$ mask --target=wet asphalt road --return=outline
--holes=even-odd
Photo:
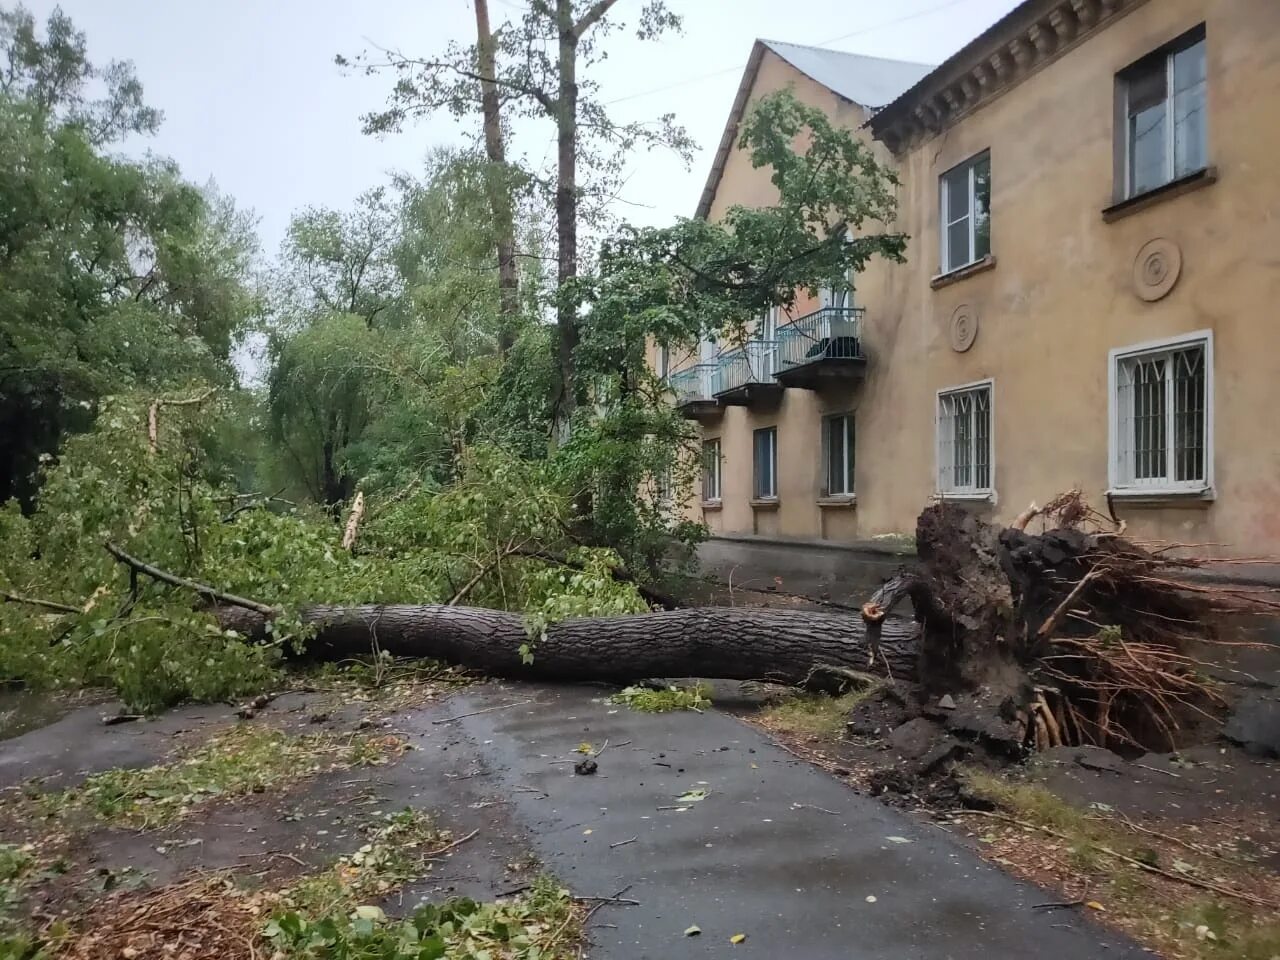
[[[802,958],[809,960],[996,960],[1039,957],[1085,960],[1144,956],[1140,949],[1066,911],[1032,910],[1032,904],[1059,899],[985,864],[939,827],[914,820],[850,789],[771,743],[763,734],[722,713],[647,715],[608,705],[605,691],[588,687],[491,687],[476,688],[447,702],[447,716],[486,711],[432,730],[437,744],[445,730],[452,749],[474,747],[484,759],[486,793],[507,798],[547,868],[580,895],[608,897],[622,890],[639,905],[607,905],[595,913],[589,928],[592,960],[666,960],[679,957]],[[579,742],[600,746],[608,739],[596,776],[575,776],[569,763]],[[677,797],[689,790],[706,790],[705,800],[681,803]],[[683,935],[694,924],[702,930],[696,938]],[[729,939],[740,932],[747,938],[735,946]]]

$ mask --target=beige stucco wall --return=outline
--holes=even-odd
[[[693,514],[704,518],[712,532],[749,533],[772,536],[850,540],[859,538],[859,511],[847,506],[820,506],[818,502],[822,481],[821,418],[826,414],[852,411],[859,403],[860,388],[853,382],[820,394],[810,390],[787,389],[775,408],[728,407],[719,418],[704,423],[704,438],[720,438],[722,445],[722,507],[705,511],[693,504]],[[770,51],[765,50],[750,100],[789,87],[801,101],[824,110],[836,123],[858,132],[883,162],[891,163],[890,154],[860,129],[867,118],[865,111],[815,82]],[[765,206],[777,201],[769,168],[752,168],[747,152],[734,151],[728,158],[708,216],[714,221],[732,205]],[[778,440],[778,498],[776,506],[751,506],[753,430],[776,425]],[[868,308],[868,316],[881,311],[879,297],[886,289],[888,265],[876,263],[858,278],[857,303]],[[812,312],[819,304],[805,292],[801,294],[793,310],[778,323]],[[855,486],[863,484],[861,461],[856,464]]]
[[[935,492],[935,407],[937,390],[994,377],[995,503],[974,508],[997,519],[1009,519],[1028,504],[1077,485],[1101,508],[1108,481],[1108,354],[1111,349],[1205,329],[1214,333],[1214,456],[1216,500],[1172,506],[1116,505],[1140,536],[1209,545],[1226,554],[1280,554],[1280,318],[1280,65],[1280,3],[1275,0],[1149,0],[898,161],[902,181],[898,227],[911,235],[907,266],[874,265],[858,281],[858,303],[868,308],[863,339],[869,358],[866,380],[833,395],[788,389],[777,411],[730,409],[703,431],[723,439],[724,507],[706,515],[712,530],[847,540],[912,529],[915,516]],[[1209,161],[1218,171],[1218,182],[1107,224],[1100,211],[1112,202],[1114,74],[1146,53],[1202,22],[1207,28]],[[996,267],[934,291],[929,280],[938,272],[938,175],[966,158],[989,148],[992,167],[992,246]],[[856,509],[820,509],[820,413],[857,410]],[[1139,247],[1156,236],[1176,241],[1184,257],[1181,279],[1167,298],[1150,304],[1135,296],[1132,270]],[[779,506],[770,512],[751,509],[751,429],[775,423],[779,431]],[[755,95],[793,83],[798,95],[855,128],[861,113],[766,52]],[[770,203],[768,172],[751,170],[744,155],[734,154],[727,165],[711,214],[714,218],[731,203]],[[977,343],[963,355],[950,348],[949,318],[961,303],[976,308],[981,320]]]
[[[938,389],[993,376],[997,505],[988,511],[1003,519],[1076,484],[1100,507],[1108,482],[1108,354],[1111,349],[1205,329],[1214,331],[1215,501],[1170,508],[1116,504],[1138,535],[1184,542],[1221,544],[1225,553],[1280,553],[1280,435],[1271,412],[1280,396],[1280,337],[1274,316],[1280,293],[1280,42],[1280,5],[1271,0],[1156,0],[1146,3],[903,159],[902,227],[914,237],[907,255],[912,267],[894,273],[880,330],[897,329],[897,335],[878,347],[865,401],[881,425],[889,423],[888,409],[915,429],[861,431],[866,458],[892,466],[893,491],[860,499],[859,511],[870,527],[900,527],[934,489],[933,398]],[[1112,202],[1114,76],[1140,56],[1203,22],[1207,31],[1209,162],[1218,168],[1218,182],[1107,224],[1099,212]],[[937,175],[985,148],[992,152],[992,270],[935,291],[928,284],[938,265]],[[1147,304],[1134,293],[1133,263],[1142,244],[1160,236],[1177,242],[1184,258],[1181,279],[1166,299]],[[981,319],[978,340],[969,353],[957,354],[949,347],[949,319],[962,302],[976,307]]]

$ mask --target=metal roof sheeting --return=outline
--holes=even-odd
[[[761,40],[765,46],[798,70],[846,99],[865,107],[875,109],[890,103],[934,70],[934,65],[888,59],[775,41]]]
[[[708,215],[726,163],[734,145],[738,128],[766,49],[789,64],[796,70],[840,96],[872,111],[891,102],[933,70],[931,65],[892,60],[782,42],[757,40],[754,44],[709,174],[697,206],[695,217],[704,218]]]

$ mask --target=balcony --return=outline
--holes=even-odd
[[[761,402],[776,402],[783,390],[774,378],[777,356],[777,340],[754,340],[748,342],[742,347],[721,355],[711,385],[713,395],[721,404],[748,406]]]
[[[668,386],[674,394],[677,408],[682,415],[689,419],[701,419],[717,413],[722,409],[713,394],[712,386],[719,364],[711,362],[697,364],[682,370],[671,373],[668,377]]]
[[[864,309],[827,307],[807,315],[779,328],[776,379],[783,386],[818,390],[821,386],[865,377],[866,357],[862,350],[860,331]]]

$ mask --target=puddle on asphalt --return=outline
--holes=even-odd
[[[73,705],[64,698],[49,694],[18,690],[0,690],[0,740],[10,739],[35,729],[41,728],[59,720],[73,709]]]

